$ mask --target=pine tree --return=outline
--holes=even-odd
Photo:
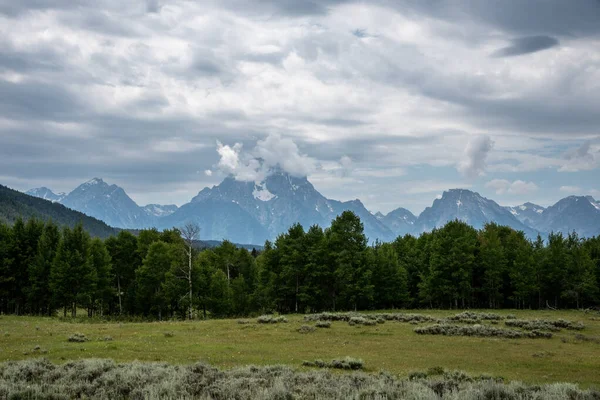
[[[43,231],[38,243],[38,250],[36,255],[29,266],[29,281],[28,302],[31,307],[31,311],[36,314],[43,314],[50,315],[52,311],[51,300],[52,302],[52,295],[50,289],[50,274],[53,262],[61,239],[61,235],[57,226],[50,221],[44,226]]]
[[[139,310],[145,315],[155,314],[159,320],[162,320],[163,311],[166,309],[167,299],[163,288],[163,284],[167,273],[178,260],[174,258],[172,245],[159,241],[151,244],[141,266],[135,271],[136,275],[136,297]]]
[[[13,241],[12,237],[13,231],[9,226],[0,221],[0,313],[5,313],[9,312],[9,304],[12,299],[12,289],[14,285],[14,279],[15,279],[12,268],[12,261],[10,258],[10,249]]]
[[[227,316],[232,314],[232,296],[230,284],[226,274],[221,269],[217,269],[211,277],[210,290],[210,300],[211,305],[210,308],[215,316]]]
[[[118,301],[117,305],[119,315],[126,311],[133,312],[135,303],[135,272],[141,265],[140,250],[137,237],[126,231],[122,231],[115,237],[111,237],[106,240],[105,244],[111,257],[115,282],[114,283]]]
[[[306,261],[306,252],[304,248],[304,239],[305,233],[301,224],[294,224],[286,234],[280,236],[276,242],[277,249],[281,254],[280,262],[281,264],[281,281],[284,291],[282,300],[285,310],[293,311],[297,313],[299,310],[299,303],[301,288],[304,284],[304,280]]]
[[[368,240],[364,234],[364,227],[357,215],[350,211],[345,211],[333,220],[331,226],[325,232],[331,265],[334,267],[336,284],[333,295],[334,309],[337,301],[341,307],[357,309],[359,305],[367,304],[373,299],[373,287],[371,283],[371,272],[366,264],[365,255]]]
[[[71,309],[71,316],[76,317],[78,304],[84,303],[92,294],[95,289],[95,272],[91,264],[90,253],[90,238],[79,223],[73,230],[66,228],[63,230],[62,239],[58,247],[50,272],[50,287],[53,293],[54,305],[63,306],[65,317],[68,309]]]
[[[483,286],[482,290],[487,298],[489,308],[499,308],[502,302],[502,296],[503,276],[506,269],[506,260],[503,247],[499,237],[498,226],[493,224],[487,224],[479,234],[479,262],[483,270]]]
[[[94,312],[99,312],[101,317],[115,294],[115,290],[113,286],[114,277],[112,271],[111,257],[103,241],[95,237],[90,244],[90,256],[92,266],[95,272],[96,280],[95,290],[93,291],[89,309],[90,315]]]

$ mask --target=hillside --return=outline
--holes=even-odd
[[[60,204],[25,194],[2,185],[0,185],[0,221],[11,224],[19,217],[26,219],[33,218],[33,217],[44,220],[52,220],[59,225],[72,227],[81,222],[85,230],[93,236],[104,238],[116,234],[117,230],[109,226],[103,222],[79,212],[70,209]]]

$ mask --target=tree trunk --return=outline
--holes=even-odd
[[[298,301],[299,283],[299,278],[300,277],[296,276],[296,282],[295,299],[295,312],[298,313]]]
[[[188,268],[189,266],[188,272],[189,294],[189,319],[192,320],[193,308],[193,303],[192,282],[192,244],[191,241],[189,245],[188,260]]]
[[[118,293],[119,305],[119,315],[123,314],[122,313],[122,308],[121,291],[120,282],[120,278],[117,274]]]

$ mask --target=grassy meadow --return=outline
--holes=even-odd
[[[346,322],[333,322],[330,328],[320,328],[305,334],[297,332],[302,325],[315,326],[315,322],[305,322],[302,315],[287,315],[288,323],[258,324],[255,318],[243,324],[235,319],[138,323],[100,322],[93,323],[60,321],[56,318],[0,316],[0,362],[44,357],[55,363],[92,358],[108,358],[118,362],[139,361],[157,361],[175,364],[189,364],[201,361],[226,369],[250,364],[259,365],[282,364],[301,369],[303,360],[332,360],[348,356],[364,360],[365,372],[387,371],[398,376],[407,376],[410,372],[437,367],[453,370],[462,370],[472,374],[486,374],[529,383],[569,382],[579,384],[583,387],[600,387],[600,314],[575,311],[520,311],[508,310],[498,314],[513,314],[520,319],[563,319],[582,322],[586,327],[580,331],[563,330],[553,333],[552,339],[513,339],[419,335],[412,331],[418,326],[426,326],[432,323],[413,324],[390,321],[374,326],[351,326]],[[456,314],[456,311],[419,311],[414,312],[442,318]],[[90,340],[82,343],[69,342],[68,338],[76,333],[83,334]],[[505,327],[501,320],[496,327]]]

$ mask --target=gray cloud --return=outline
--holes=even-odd
[[[470,178],[475,178],[484,175],[488,156],[494,145],[494,143],[489,136],[477,136],[470,139],[465,148],[464,158],[458,165],[457,169],[464,175]]]
[[[551,48],[559,45],[559,41],[553,37],[545,36],[529,36],[527,37],[513,39],[511,45],[500,49],[494,52],[492,56],[499,57],[517,56],[536,52]]]
[[[123,184],[129,190],[157,193],[156,202],[184,187],[176,202],[188,200],[203,184],[218,183],[219,173],[207,178],[203,171],[219,162],[213,143],[242,143],[246,150],[273,133],[295,140],[300,152],[316,160],[320,188],[332,197],[361,198],[375,206],[418,202],[403,195],[402,182],[426,182],[437,190],[448,184],[478,185],[461,177],[476,177],[486,172],[490,179],[529,183],[533,177],[493,176],[492,164],[520,167],[518,156],[534,159],[555,169],[593,172],[599,159],[597,142],[569,154],[564,148],[578,148],[584,140],[598,134],[599,63],[593,56],[600,29],[599,1],[530,0],[449,1],[377,0],[370,2],[347,0],[207,0],[203,2],[143,0],[129,2],[68,0],[0,0],[1,36],[0,45],[0,176],[26,190],[29,182],[59,181],[61,176],[69,186],[52,188],[66,191],[79,181],[98,175]],[[496,57],[525,54],[556,46],[560,40],[561,50],[506,60],[488,55],[504,43],[512,44],[495,52]],[[550,141],[542,156],[535,147],[524,148],[517,136]],[[342,157],[352,160],[351,166],[364,175],[338,172]],[[484,138],[465,150],[464,142],[470,137]],[[491,135],[497,144],[492,153]]]
[[[71,121],[80,118],[86,109],[81,98],[80,98],[70,90],[60,83],[55,84],[36,81],[16,83],[0,80],[0,91],[3,95],[0,98],[0,109],[3,117],[19,120],[30,120]]]

